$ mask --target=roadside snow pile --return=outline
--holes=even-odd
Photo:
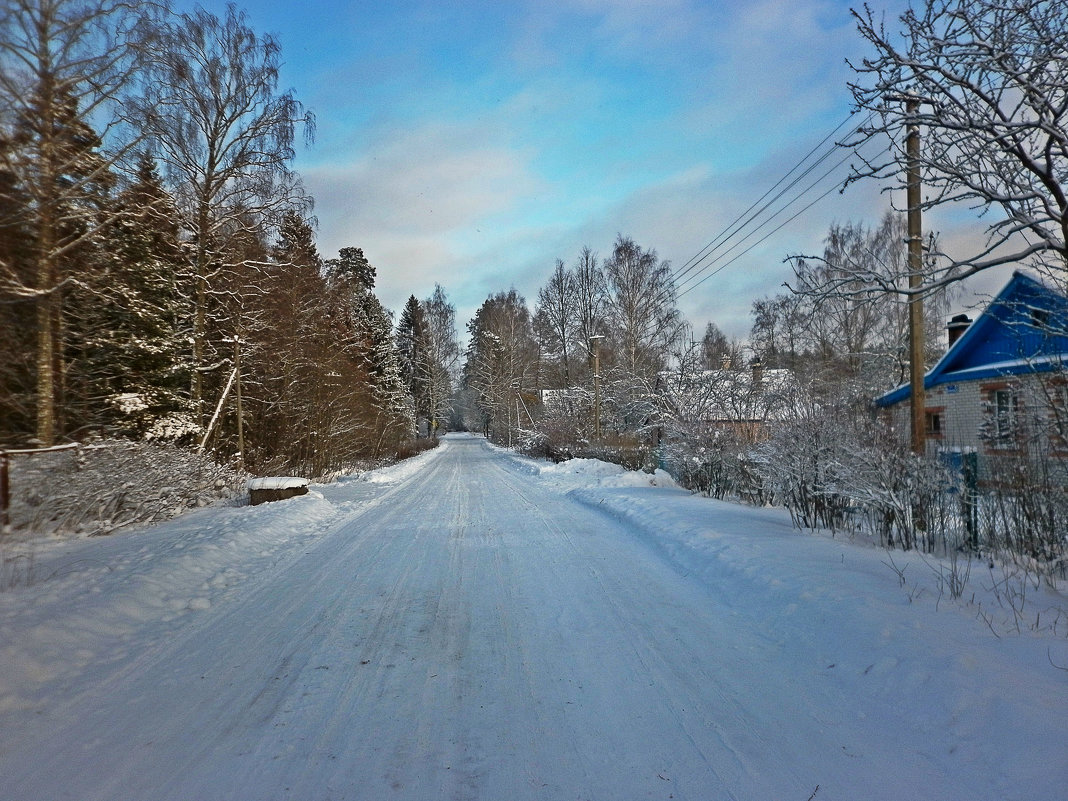
[[[439,445],[433,449],[427,450],[415,456],[385,467],[370,471],[359,476],[358,480],[375,484],[391,484],[401,482],[420,470],[429,461],[435,458],[447,449],[449,438],[442,438]]]
[[[853,586],[833,584],[826,592],[842,602],[859,601],[876,586],[896,586],[905,603],[941,607],[954,606],[997,636],[1029,634],[1041,637],[1068,638],[1068,598],[1062,588],[1052,588],[1036,573],[1015,565],[991,565],[981,558],[940,558],[917,551],[887,551],[844,537],[797,531],[786,509],[760,508],[701,497],[677,487],[667,474],[664,484],[656,477],[593,460],[575,460],[542,468],[540,474],[568,496],[632,526],[647,537],[647,543],[688,573],[710,579],[728,572],[763,586],[763,591],[787,607],[799,598],[812,598],[812,589],[825,582],[828,571],[849,565],[848,575],[854,578],[859,569],[865,578]],[[1067,648],[1061,663],[1068,665]],[[796,578],[786,583],[784,575]]]
[[[595,486],[623,488],[658,487],[672,488],[678,486],[666,471],[658,469],[652,474],[627,469],[619,465],[595,459],[583,458],[572,459],[556,464],[546,464],[512,454],[515,465],[524,471],[537,474],[544,480],[561,489]]]
[[[601,479],[611,476],[617,476],[627,471],[622,466],[594,459],[580,458],[582,459],[572,459],[545,467],[540,470],[541,476],[549,478],[571,476],[584,476],[590,478]]]

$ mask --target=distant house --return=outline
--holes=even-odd
[[[999,480],[1010,465],[1024,460],[1041,460],[1044,466],[1068,461],[1068,323],[1068,297],[1019,271],[973,323],[961,314],[950,323],[950,348],[925,377],[925,420],[929,452],[976,452],[981,481]],[[898,431],[908,432],[910,387],[904,384],[874,401]]]
[[[686,423],[696,433],[711,433],[717,431],[734,434],[742,440],[756,441],[765,437],[769,422],[795,417],[798,393],[796,378],[792,371],[783,369],[765,369],[761,361],[756,358],[747,369],[722,369],[701,371],[693,374],[668,372],[661,375],[659,391],[663,405],[677,421]]]

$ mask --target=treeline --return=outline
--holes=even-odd
[[[450,348],[456,349],[452,308],[440,287],[432,298],[414,304],[433,324],[407,352],[397,347],[391,316],[374,295],[375,270],[358,247],[342,248],[338,258],[324,261],[316,248],[311,200],[292,165],[296,140],[314,134],[314,117],[291,92],[279,89],[280,48],[276,40],[253,29],[244,13],[232,5],[221,18],[204,10],[176,14],[161,4],[129,4],[107,0],[3,0],[0,33],[0,445],[20,447],[116,436],[207,447],[256,471],[290,470],[316,476],[358,459],[387,455],[416,432],[416,414],[441,420]],[[423,398],[429,372],[433,401]]]
[[[562,435],[575,441],[592,439],[598,420],[593,419],[598,408],[604,428],[625,436],[639,433],[649,424],[656,379],[668,362],[673,344],[678,341],[684,324],[676,305],[670,264],[631,239],[620,234],[610,255],[602,261],[592,249],[584,248],[571,268],[558,260],[549,281],[540,291],[533,314],[516,290],[494,294],[484,302],[468,325],[469,341],[463,373],[465,391],[458,402],[466,424],[501,441],[510,441],[522,431],[547,430],[558,422],[568,428]],[[564,403],[559,421],[541,408],[541,389],[564,391],[573,410]],[[595,403],[594,394],[603,391],[603,403]]]
[[[744,391],[735,377],[749,375],[754,365],[761,371],[789,371],[796,386],[823,408],[842,406],[867,419],[871,397],[900,383],[907,369],[907,302],[903,297],[855,278],[858,267],[886,272],[888,283],[901,282],[894,272],[906,258],[904,220],[890,212],[873,228],[857,222],[831,226],[822,255],[795,260],[792,288],[754,302],[749,340],[729,339],[713,320],[698,337],[678,309],[672,267],[652,250],[620,234],[606,258],[586,246],[570,265],[559,259],[531,308],[515,290],[490,295],[470,323],[461,406],[467,425],[502,441],[531,440],[573,453],[594,443],[636,446],[661,442],[667,434],[676,443],[700,428],[709,437],[708,409],[693,403],[695,397],[718,395],[718,404],[738,422],[757,412],[766,418],[771,409],[744,409],[735,396]],[[943,350],[941,321],[948,307],[947,289],[931,292],[926,300],[928,357],[932,364]]]

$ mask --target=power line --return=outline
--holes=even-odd
[[[762,243],[832,192],[837,186],[831,187],[749,247],[713,270],[714,266],[801,200],[850,158],[851,152],[847,153],[830,168],[796,194],[769,217],[747,233],[743,238],[725,251],[720,252],[729,240],[737,236],[775,203],[775,198],[762,205],[759,204],[781,185],[830,139],[852,118],[852,113],[803,158],[721,233],[686,263],[683,269],[676,274],[675,279],[686,278],[680,283],[675,283],[676,301]],[[786,192],[793,188],[817,167],[824,162],[839,148],[835,144],[820,156],[786,186]],[[701,269],[696,269],[707,261]]]
[[[706,275],[698,281],[676,295],[676,299],[683,297],[706,281],[765,241],[836,189],[836,186],[832,186],[824,192],[759,240],[734,257]]]
[[[856,112],[852,112],[808,152],[784,175],[777,182],[740,214],[724,229],[696,254],[687,261],[674,277],[677,282],[704,260],[706,252],[721,240],[734,235],[737,231],[731,231],[737,226],[739,231],[753,218],[745,219],[766,197],[771,194],[812,156],[840,131],[852,118]],[[802,177],[814,167],[826,159],[835,148],[833,147],[825,154],[800,177]],[[792,185],[796,183],[797,178]]]
[[[851,153],[847,153],[828,169],[790,198],[780,207],[758,225],[750,230],[739,240],[712,260],[701,270],[692,274],[675,289],[688,292],[687,283],[694,287],[693,281],[755,236],[801,200],[841,167],[850,157]],[[802,212],[798,212],[781,225],[752,244],[745,252],[762,243],[786,224],[796,218]],[[838,184],[834,184],[814,201],[805,206],[802,211],[806,210],[836,189]],[[737,258],[736,256],[727,263],[733,263]],[[765,210],[772,204],[768,203],[764,208]],[[716,269],[717,273],[723,267]]]

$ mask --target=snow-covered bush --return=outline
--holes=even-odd
[[[150,523],[170,518],[189,508],[205,505],[234,497],[240,490],[246,477],[231,468],[216,463],[206,456],[176,446],[113,440],[77,446],[70,449],[12,456],[10,474],[11,509],[10,518],[12,530],[44,534],[76,533],[86,535],[106,534],[125,526]]]
[[[801,528],[825,527],[834,530],[846,525],[849,502],[837,489],[841,474],[840,465],[851,444],[843,441],[844,429],[840,416],[809,409],[810,413],[799,415],[796,419],[780,422],[773,427],[770,438],[753,448],[751,456],[754,468],[776,500],[788,509],[795,524]]]
[[[681,486],[704,495],[718,499],[732,498],[746,500],[760,505],[771,499],[761,476],[755,471],[748,452],[753,445],[729,430],[712,430],[703,435],[677,436],[663,445],[664,466]]]
[[[1038,461],[1022,458],[1013,459],[1006,457],[1003,461],[1000,479],[989,486],[979,495],[977,514],[983,545],[1004,561],[1011,561],[1048,578],[1063,577],[1068,573],[1068,487],[1053,475],[1048,461]]]
[[[779,503],[788,509],[797,527],[840,529],[865,532],[885,547],[920,548],[931,552],[938,543],[945,550],[963,544],[958,498],[948,493],[954,488],[951,475],[940,461],[914,456],[906,447],[892,439],[881,425],[843,410],[826,409],[777,426],[770,439],[753,450],[753,463]]]

